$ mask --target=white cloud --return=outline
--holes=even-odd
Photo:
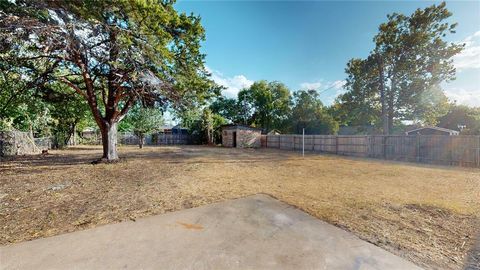
[[[465,47],[460,54],[456,55],[454,58],[455,67],[460,71],[466,69],[476,69],[480,68],[480,31],[478,31],[464,39],[461,43],[465,43]]]
[[[305,82],[300,84],[300,90],[317,90],[321,94],[321,98],[325,105],[329,105],[333,103],[336,97],[346,92],[343,87],[347,81],[343,80],[335,80],[337,81],[323,83],[324,80],[320,80],[315,82]]]
[[[343,86],[347,83],[346,82],[345,80],[338,80],[331,83],[331,87],[332,87],[337,90],[343,90]]]
[[[346,82],[345,80],[337,80],[332,82],[328,82],[324,83],[324,80],[318,80],[320,81],[310,82],[304,82],[300,84],[300,89],[303,90],[316,90],[321,91],[333,89],[338,90],[343,89],[343,87]]]
[[[212,79],[218,84],[227,88],[222,91],[223,95],[230,98],[236,98],[238,93],[241,89],[250,87],[254,82],[248,79],[243,75],[236,75],[232,77],[228,77],[223,74],[219,71],[213,70],[207,67],[207,71],[212,74]]]
[[[326,97],[325,102],[326,105],[330,105],[334,103],[336,97],[346,92],[347,91],[343,88],[346,82],[345,80],[338,80],[328,84],[330,85],[329,88],[325,88],[328,89],[330,88],[336,91],[332,91],[333,93],[328,94],[329,90],[326,91],[325,94]]]
[[[300,84],[301,91],[302,90],[319,90],[322,85],[322,82],[318,81],[319,82],[305,82]]]
[[[450,100],[458,102],[456,103],[475,107],[480,106],[480,89],[474,90],[465,90],[467,89],[453,87],[445,90],[445,93]]]

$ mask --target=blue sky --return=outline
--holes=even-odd
[[[179,0],[176,5],[177,10],[199,14],[202,18],[202,23],[206,30],[207,39],[203,44],[203,52],[207,54],[206,63],[216,81],[228,88],[223,94],[234,97],[237,91],[257,80],[276,80],[286,83],[292,91],[304,88],[313,88],[321,90],[331,88],[321,94],[324,103],[330,104],[342,90],[341,85],[346,76],[344,69],[349,59],[356,57],[366,57],[373,47],[372,37],[377,33],[378,25],[386,20],[386,15],[393,12],[410,14],[417,8],[423,8],[437,2],[423,1],[286,1],[183,1]],[[467,42],[467,50],[455,59],[458,70],[456,81],[444,85],[447,95],[459,103],[480,107],[480,1],[455,1],[447,3],[447,8],[454,13],[450,21],[459,23],[456,33],[446,38],[453,42]]]

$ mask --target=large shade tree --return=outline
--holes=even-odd
[[[320,99],[319,93],[314,90],[301,90],[294,92],[293,97],[294,105],[292,109],[291,120],[291,127],[292,131],[298,134],[302,133],[303,128],[306,134],[336,134],[339,128],[338,124],[328,112]]]
[[[14,1],[0,0],[0,60],[3,65],[8,65],[21,72],[21,79],[26,84],[33,87],[59,82],[69,87],[86,100],[94,118],[101,132],[103,148],[103,159],[109,161],[118,159],[116,144],[117,125],[135,103],[140,101],[144,104],[167,105],[180,108],[194,104],[208,97],[217,90],[204,67],[204,56],[200,51],[200,43],[205,36],[199,17],[193,15],[179,14],[173,7],[174,1],[164,0],[155,1],[151,0],[60,0],[52,1],[18,0]]]
[[[351,59],[347,64],[345,71],[348,76],[344,88],[348,91],[338,97],[331,109],[333,115],[341,124],[349,126],[368,126],[374,124],[378,124],[380,121],[380,114],[381,106],[379,103],[379,95],[377,91],[378,87],[378,79],[377,74],[373,68],[367,60],[359,59]]]
[[[453,57],[462,50],[463,45],[446,42],[445,38],[447,34],[455,32],[456,24],[449,23],[448,19],[452,14],[447,10],[445,2],[422,9],[418,9],[409,16],[395,13],[387,16],[388,21],[380,25],[378,34],[374,38],[375,48],[366,59],[355,59],[349,62],[347,69],[348,78],[347,83],[347,93],[341,98],[341,102],[348,106],[350,110],[366,113],[372,113],[379,112],[379,118],[385,134],[391,133],[394,121],[403,120],[414,120],[419,122],[430,123],[439,116],[447,112],[443,109],[447,104],[447,100],[440,86],[444,82],[455,79],[455,68],[453,64]]]
[[[291,99],[290,92],[287,86],[279,82],[257,81],[248,88],[242,89],[238,94],[238,105],[240,110],[239,112],[245,120],[244,124],[252,124],[263,129],[268,132],[273,129],[283,129],[287,122],[290,114],[290,107]]]

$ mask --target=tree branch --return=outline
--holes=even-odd
[[[76,85],[70,81],[66,78],[64,77],[60,77],[59,80],[64,83],[71,87],[73,89],[79,94],[83,96],[84,98],[88,100],[88,98],[87,94],[83,91]]]

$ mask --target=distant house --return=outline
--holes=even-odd
[[[269,135],[280,135],[281,133],[279,130],[275,129],[274,129],[270,131],[266,134]]]
[[[188,133],[188,129],[180,126],[181,125],[178,125],[174,126],[162,126],[159,133],[162,134],[178,134],[187,135]]]
[[[443,128],[439,127],[427,126],[428,127],[424,127],[418,128],[405,132],[406,135],[446,135],[450,136],[455,135],[459,135],[459,131]]]
[[[230,147],[249,148],[251,147],[256,148],[261,146],[261,137],[262,129],[252,127],[243,125],[230,124],[232,125],[226,125],[222,126],[222,145],[226,147]]]

